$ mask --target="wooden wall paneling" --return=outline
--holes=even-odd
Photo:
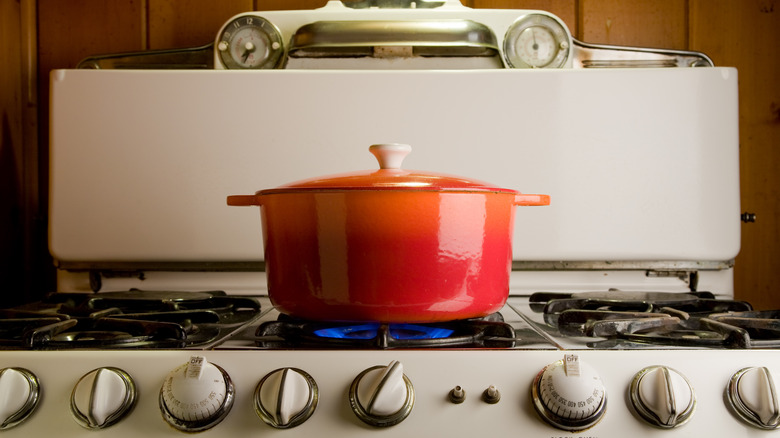
[[[21,148],[22,142],[22,118],[21,107],[23,103],[22,88],[21,49],[22,45],[21,32],[21,10],[19,1],[9,0],[0,0],[0,64],[3,68],[0,78],[0,164],[2,171],[0,175],[0,193],[9,197],[3,196],[0,217],[0,228],[3,234],[7,234],[8,227],[4,226],[8,223],[5,208],[22,200],[13,198],[19,193],[7,194],[10,185],[21,186],[21,175],[12,176],[7,173],[18,173],[23,165]],[[0,249],[5,249],[2,245],[4,235],[0,235]]]
[[[2,295],[2,303],[19,303],[24,301],[25,271],[26,262],[30,261],[25,252],[26,229],[24,221],[25,201],[23,194],[24,169],[23,106],[26,102],[22,93],[24,81],[21,54],[22,42],[21,9],[19,1],[9,0],[0,0],[0,63],[3,67],[0,76],[0,276],[7,284]]]
[[[577,37],[576,0],[470,0],[471,6],[477,8],[508,9],[531,9],[547,11],[559,17],[568,27],[573,36]]]
[[[231,17],[239,13],[254,10],[253,0],[224,0],[217,2],[210,0],[192,0],[185,2],[173,0],[148,0],[148,31],[149,49],[185,48],[201,46],[212,42],[221,26]]]
[[[145,49],[145,29],[146,23],[145,2],[140,0],[115,0],[108,2],[101,0],[38,0],[39,28],[39,65],[44,73],[47,69],[74,67],[76,62],[90,55],[128,51],[136,51]]]
[[[759,309],[780,309],[780,204],[780,83],[780,72],[780,0],[749,0],[736,2],[729,0],[691,0],[691,47],[709,54],[716,65],[733,66],[738,69],[740,118],[740,165],[742,210],[757,214],[756,223],[742,224],[742,249],[735,263],[735,288],[737,297],[750,302]]]
[[[578,13],[579,23],[579,39],[589,43],[593,43],[675,49],[687,49],[688,44],[687,37],[687,0],[655,0],[651,1],[631,0],[580,0]]]

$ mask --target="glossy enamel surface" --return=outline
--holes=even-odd
[[[275,306],[285,313],[311,319],[421,322],[450,320],[485,315],[498,310],[506,301],[511,260],[511,241],[515,196],[510,194],[382,191],[344,191],[340,192],[290,193],[259,196],[262,203],[263,232],[269,295]]]
[[[400,169],[403,159],[412,149],[407,144],[374,144],[368,149],[378,160],[380,170],[355,172],[309,179],[247,195],[228,196],[228,204],[238,206],[261,206],[269,296],[277,310],[290,315],[315,320],[401,322],[430,322],[479,317],[498,311],[507,300],[512,252],[512,235],[516,205],[548,205],[548,195],[528,195],[457,176]]]

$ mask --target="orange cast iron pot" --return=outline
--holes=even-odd
[[[382,144],[369,148],[380,161],[380,170],[339,175],[302,181],[248,195],[228,196],[227,203],[236,206],[261,206],[269,298],[279,311],[300,318],[335,321],[431,322],[480,317],[498,311],[507,300],[512,256],[512,239],[515,205],[549,205],[549,196],[521,194],[513,190],[493,187],[485,183],[441,174],[401,170],[400,163],[411,149],[408,145]]]

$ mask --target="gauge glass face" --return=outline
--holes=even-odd
[[[530,66],[535,68],[547,66],[554,59],[557,54],[557,46],[554,35],[547,28],[538,26],[533,26],[527,28],[521,32],[517,39],[516,48],[517,55]]]
[[[504,44],[505,57],[510,67],[517,68],[558,68],[563,66],[568,58],[570,44],[568,34],[562,24],[550,16],[539,14],[529,14],[513,24],[506,33]]]
[[[277,29],[269,22],[261,17],[253,16],[242,16],[233,20],[225,26],[216,48],[220,59],[225,67],[229,69],[250,69],[273,68],[278,66],[283,54],[281,35]]]

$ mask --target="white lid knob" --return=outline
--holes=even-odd
[[[374,144],[369,147],[369,151],[375,156],[379,163],[380,169],[400,169],[404,159],[412,150],[411,145],[394,143],[388,143],[386,144]]]

